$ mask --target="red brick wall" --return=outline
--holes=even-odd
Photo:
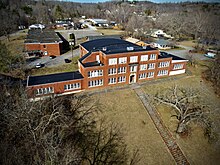
[[[25,44],[25,50],[28,51],[40,50],[44,53],[46,51],[47,51],[49,56],[52,55],[56,55],[56,56],[61,54],[61,45],[58,43],[52,43],[54,44],[46,43],[42,43],[36,44],[37,43],[33,44]],[[45,49],[44,47],[45,44]]]
[[[29,97],[39,97],[43,95],[39,95],[37,96],[35,95],[35,91],[40,88],[42,88],[53,87],[54,89],[54,94],[60,94],[66,92],[70,92],[77,91],[82,89],[82,84],[83,80],[82,79],[80,80],[72,80],[63,82],[59,82],[47,84],[40,85],[27,87],[27,91],[29,92],[27,92]],[[72,84],[75,83],[79,83],[81,84],[81,88],[80,89],[76,89],[72,90],[64,91],[64,85],[67,84]],[[52,94],[47,94],[50,95]]]

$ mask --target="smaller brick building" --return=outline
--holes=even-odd
[[[62,49],[62,45],[63,41],[55,31],[47,29],[32,29],[28,31],[27,39],[26,37],[24,44],[25,48],[25,51],[30,52],[38,52],[43,55],[47,56],[54,55],[56,56],[61,55]]]

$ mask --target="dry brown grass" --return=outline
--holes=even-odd
[[[139,99],[136,95],[133,90],[123,90],[121,91],[116,91],[111,93],[107,93],[94,96],[94,98],[99,100],[103,105],[102,112],[96,116],[100,119],[104,117],[107,121],[111,121],[117,124],[122,127],[124,134],[125,141],[128,146],[129,151],[131,152],[135,149],[139,149],[140,153],[141,161],[139,164],[143,165],[150,164],[175,164],[172,158],[160,136],[150,118]]]
[[[202,129],[198,126],[192,124],[192,131],[190,136],[186,138],[178,138],[176,139],[191,164],[219,164],[220,160],[220,149],[216,149],[213,145],[212,146],[204,136]],[[168,88],[175,84],[181,87],[190,88],[188,87],[196,88],[202,93],[201,97],[202,96],[210,106],[212,111],[220,107],[220,99],[214,94],[214,90],[210,83],[205,82],[201,77],[201,72],[206,69],[207,62],[202,62],[195,68],[191,67],[189,68],[192,72],[193,76],[187,76],[183,79],[168,81],[164,81],[163,83],[157,84],[148,85],[142,88],[149,94],[152,95],[156,93],[156,91],[160,92],[160,91]],[[157,106],[157,108],[161,116],[163,121],[175,138],[177,133],[175,133],[177,125],[177,121],[171,118],[170,115],[175,114],[174,110],[167,106],[161,105]],[[220,110],[218,110],[211,118],[218,123],[220,118]]]

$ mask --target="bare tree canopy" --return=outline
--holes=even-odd
[[[189,130],[187,129],[190,127],[190,123],[194,122],[195,123],[201,125],[204,130],[205,135],[207,135],[210,139],[213,138],[212,126],[211,121],[209,116],[210,110],[209,106],[207,104],[200,96],[201,94],[197,90],[190,88],[183,88],[177,87],[175,84],[175,86],[164,91],[156,94],[154,98],[157,102],[167,105],[173,108],[174,108],[175,112],[171,117],[175,117],[178,121],[178,126],[176,130],[177,133],[180,134],[184,133]]]
[[[116,125],[112,124],[108,127],[102,123],[98,126],[93,114],[99,112],[98,103],[84,95],[72,96],[41,100],[37,102],[30,102],[20,88],[8,88],[3,85],[0,90],[1,91],[0,102],[0,126],[1,130],[0,135],[0,156],[1,154],[0,164],[63,164],[81,164],[86,162],[89,164],[127,164],[128,162],[127,149],[120,131]],[[134,154],[134,159],[131,160],[137,160],[137,154]]]

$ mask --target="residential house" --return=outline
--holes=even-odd
[[[46,29],[32,29],[28,31],[28,34],[24,42],[25,50],[27,52],[39,52],[43,55],[47,56],[53,55],[57,55],[55,56],[61,55],[62,51],[62,47],[63,41],[55,31]]]
[[[80,45],[80,58],[78,61],[79,71],[41,76],[30,76],[27,80],[27,86],[29,97],[39,97],[47,95],[60,95],[79,92],[86,90],[101,88],[126,84],[130,84],[174,75],[185,73],[186,65],[187,60],[158,50],[154,48],[146,46],[140,46],[124,40],[109,38],[103,38],[85,42]]]
[[[159,29],[153,29],[149,31],[148,34],[149,35],[152,37],[157,38],[161,38],[159,37],[166,38],[174,38],[170,35],[166,34],[163,30]]]
[[[164,50],[171,49],[172,45],[169,41],[162,39],[158,39],[160,40],[156,40],[156,41],[152,43],[153,47]]]

